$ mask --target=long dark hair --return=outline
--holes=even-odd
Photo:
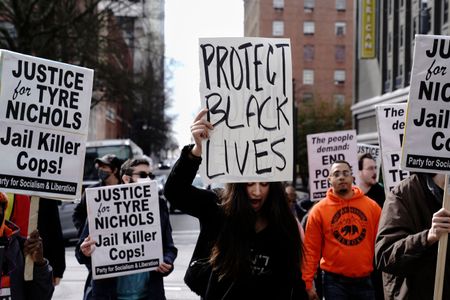
[[[218,275],[220,280],[227,278],[235,279],[250,273],[250,242],[255,234],[255,229],[256,215],[249,201],[246,190],[247,183],[229,183],[226,187],[221,196],[224,215],[224,223],[221,231],[213,247],[210,258],[213,269]],[[268,223],[282,239],[285,243],[286,255],[289,263],[287,267],[294,274],[300,273],[300,264],[302,260],[302,248],[298,225],[296,220],[289,208],[285,192],[283,186],[280,182],[269,182],[269,194],[261,210],[261,213]]]

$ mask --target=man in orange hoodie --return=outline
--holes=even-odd
[[[333,162],[328,179],[331,186],[327,192],[327,196],[318,203],[311,209],[306,226],[304,246],[305,252],[305,259],[302,269],[303,278],[305,282],[309,299],[319,299],[312,283],[320,260],[320,267],[323,271],[323,294],[326,299],[375,299],[375,297],[370,275],[373,270],[373,264],[375,240],[381,210],[377,203],[369,198],[357,187],[353,185],[353,178],[350,164],[344,160]]]

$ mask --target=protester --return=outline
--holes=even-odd
[[[441,174],[433,174],[415,173],[403,181],[388,194],[381,216],[376,244],[376,259],[377,267],[383,271],[384,294],[386,299],[433,299],[434,284],[437,261],[438,240],[442,235],[450,233],[450,211],[442,208],[443,192],[445,176]],[[446,255],[447,259],[444,278],[442,299],[450,299],[450,248],[447,247]]]
[[[299,222],[301,223],[303,219],[306,215],[314,203],[310,200],[306,199],[299,201],[295,188],[292,184],[288,184],[285,186],[285,190],[290,208],[292,212]]]
[[[99,182],[89,187],[95,187],[104,186],[115,185],[120,183],[120,168],[123,162],[123,161],[113,154],[107,154],[103,156],[95,159],[94,163],[98,171]],[[78,231],[78,237],[80,236],[82,231],[84,227],[87,216],[86,196],[84,192],[81,199],[75,208],[72,217],[73,222],[75,226]]]
[[[118,158],[113,154],[108,154],[95,159],[94,162],[95,166],[98,171],[99,182],[88,187],[97,187],[104,186],[115,185],[120,183],[120,168],[123,161]],[[72,216],[72,220],[78,232],[78,237],[79,239],[86,224],[87,215],[86,194],[83,192],[82,196],[80,201],[75,208]],[[91,275],[92,275],[91,271],[90,266],[87,265],[88,271],[88,275],[85,282],[84,291],[84,295],[90,295],[91,286],[92,280]]]
[[[285,187],[286,197],[287,195],[288,204],[290,209],[293,214],[297,219],[300,222],[307,211],[302,210],[297,201],[298,199],[294,186],[287,184]]]
[[[385,199],[385,193],[384,188],[377,180],[377,165],[375,160],[370,153],[365,153],[360,155],[358,161],[358,171],[360,182],[359,186],[363,193],[370,198],[376,202],[382,209]],[[372,282],[374,286],[375,294],[377,300],[384,300],[383,291],[382,273],[375,268],[371,275]]]
[[[192,265],[196,259],[202,256],[206,264],[210,265],[211,274],[196,291],[205,299],[306,299],[300,268],[302,257],[302,245],[298,225],[288,206],[283,186],[280,182],[264,182],[228,183],[223,191],[217,192],[195,187],[192,183],[201,162],[202,140],[208,138],[213,125],[204,118],[208,110],[204,109],[196,117],[191,127],[191,131],[195,144],[184,147],[167,180],[164,191],[166,197],[174,207],[199,219],[201,230],[198,242],[193,255]]]
[[[365,196],[358,187],[352,186],[353,178],[350,163],[342,160],[333,162],[328,179],[331,185],[325,198],[311,208],[309,214],[305,232],[305,262],[303,268],[303,278],[306,284],[309,299],[319,299],[312,283],[320,259],[320,267],[323,271],[323,295],[325,299],[375,299],[375,297],[370,275],[373,270],[374,246],[378,223],[381,210],[377,203]]]
[[[53,283],[55,286],[59,284],[63,276],[66,267],[65,258],[65,248],[61,225],[59,216],[58,201],[44,198],[40,198],[39,203],[37,228],[42,239],[44,255],[48,260],[53,270]],[[31,201],[30,196],[19,194],[7,193],[8,199],[8,207],[5,218],[18,226],[20,235],[25,238],[28,236],[28,228],[30,205]]]
[[[165,200],[159,197],[160,219],[162,233],[163,261],[155,271],[128,275],[112,278],[96,280],[91,281],[92,290],[85,294],[84,299],[134,299],[165,300],[165,295],[163,281],[163,277],[171,273],[173,269],[173,264],[177,255],[177,249],[174,245],[172,235],[172,229],[170,223],[168,209]],[[122,166],[120,172],[123,183],[130,183],[148,180],[155,177],[151,172],[151,167],[148,160],[141,158],[128,159]],[[87,222],[76,248],[76,255],[79,262],[84,264],[91,265],[90,257],[95,248],[95,242],[90,236]]]
[[[8,199],[6,193],[0,192],[0,264],[2,269],[1,278],[1,290],[0,299],[26,300],[43,299],[41,300],[51,299],[54,289],[52,278],[52,269],[48,261],[43,257],[43,245],[38,231],[34,230],[27,239],[21,237],[19,233],[20,229],[13,223],[5,219],[5,212],[7,211]],[[33,280],[29,281],[24,280],[25,255],[29,255],[34,263],[33,272]]]
[[[377,165],[375,160],[370,153],[365,153],[360,156],[358,160],[358,164],[360,184],[359,186],[363,193],[370,198],[376,202],[382,209],[385,199],[385,193],[384,188],[377,180]]]

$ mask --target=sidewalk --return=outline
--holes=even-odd
[[[74,251],[74,247],[66,247],[66,272],[64,273],[64,277],[59,285],[55,289],[52,299],[59,300],[82,300],[83,296],[83,290],[85,282],[88,272],[85,266],[78,263],[75,257]]]

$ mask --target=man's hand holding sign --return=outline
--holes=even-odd
[[[450,171],[450,158],[448,154],[450,150],[450,137],[449,133],[450,123],[450,109],[448,105],[450,100],[448,90],[450,86],[450,76],[448,60],[450,56],[450,38],[441,36],[428,36],[416,35],[414,58],[414,63],[412,71],[406,126],[402,152],[402,168],[407,170],[414,171],[445,174],[445,183],[441,180],[436,183],[443,188],[444,193],[443,208],[433,215],[431,227],[428,232],[427,241],[430,245],[439,240],[439,245],[434,292],[434,299],[441,299],[443,287],[448,235],[450,231],[450,186],[448,178]]]

